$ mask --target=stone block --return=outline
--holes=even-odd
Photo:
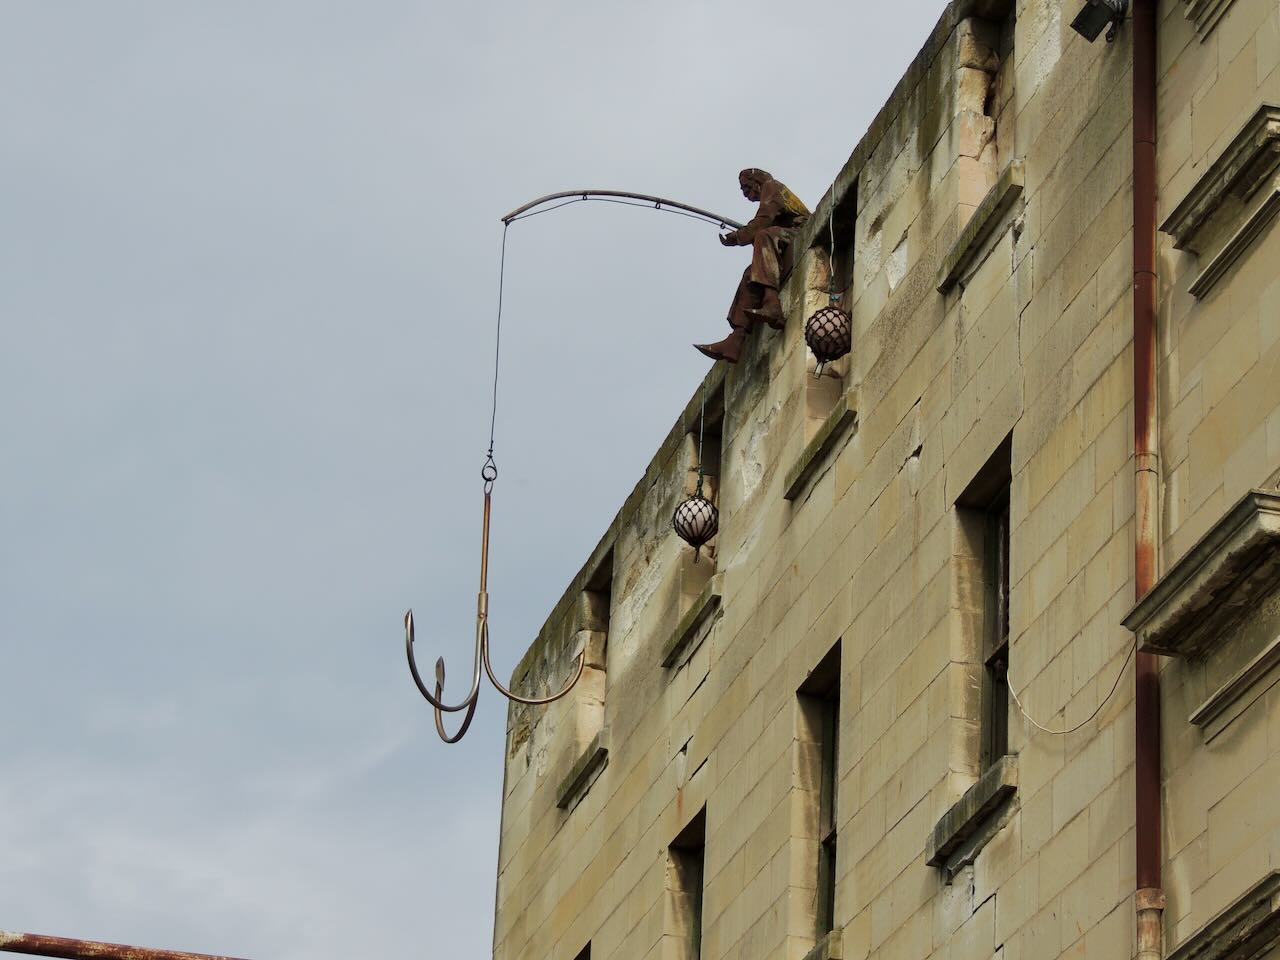
[[[1033,858],[1020,869],[995,895],[995,942],[1008,945],[1017,933],[1037,912],[1040,902],[1038,891],[1038,862]]]

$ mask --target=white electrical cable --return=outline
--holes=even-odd
[[[1134,643],[1126,657],[1118,673],[1112,688],[1089,717],[1073,727],[1057,730],[1048,727],[1035,720],[1024,707],[1006,673],[1006,683],[1013,700],[1022,716],[1036,728],[1046,733],[1054,735],[1065,735],[1076,732],[1096,718],[1115,693],[1130,661],[1133,657],[1137,647],[1136,638]]]

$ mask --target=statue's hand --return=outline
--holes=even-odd
[[[733,246],[737,245],[737,236],[736,231],[719,235],[719,239],[723,246]]]

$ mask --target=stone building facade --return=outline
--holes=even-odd
[[[512,676],[518,690],[559,686],[581,652],[587,667],[573,695],[547,708],[510,708],[493,956],[507,960],[791,958],[1003,960],[1157,957],[1137,933],[1139,907],[1162,907],[1163,956],[1280,958],[1280,589],[1280,340],[1280,4],[1275,0],[1135,0],[1154,7],[1156,139],[1156,451],[1135,457],[1135,171],[1134,20],[1120,24],[1115,42],[1089,42],[1070,26],[1084,0],[953,0],[799,236],[783,293],[786,329],[756,331],[738,365],[713,367]],[[1159,802],[1139,816],[1134,660],[1159,654]],[[816,378],[801,328],[825,297],[832,274],[854,319],[853,353]],[[720,533],[698,562],[669,526],[701,467],[722,515]],[[1140,893],[1135,839],[1144,824],[1158,827],[1161,887]],[[1154,549],[1158,582],[1135,607],[1135,555]],[[1152,510],[1136,510],[1135,470],[1157,477]]]

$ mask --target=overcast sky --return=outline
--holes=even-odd
[[[444,652],[456,684],[468,672],[473,616],[501,214],[540,193],[587,186],[666,194],[743,221],[753,213],[735,184],[741,166],[768,168],[814,206],[941,13],[943,0],[796,2],[657,0],[642,3],[253,0],[0,0],[0,888],[0,927],[280,960],[368,957],[485,957],[490,949],[506,705],[486,689],[471,734],[458,746],[441,745],[403,664],[400,616],[413,605],[425,666]],[[745,251],[721,248],[709,224],[605,204],[580,204],[514,225],[509,236],[491,581],[496,669],[507,675],[637,479],[708,366],[688,344],[718,339]]]

